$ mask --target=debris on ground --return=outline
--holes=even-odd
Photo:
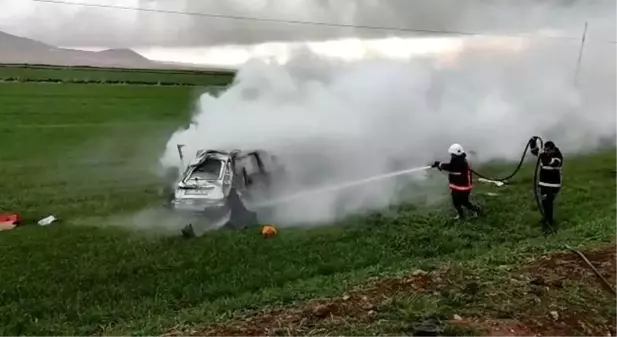
[[[57,220],[56,216],[50,215],[38,221],[38,224],[41,226],[46,226],[51,224]]]
[[[420,276],[427,275],[427,272],[423,271],[425,270],[418,269],[416,270],[410,275],[415,276]]]
[[[442,331],[441,322],[433,318],[432,319],[428,319],[421,322],[413,325],[413,329],[412,334],[414,336],[439,336]]]
[[[479,178],[478,181],[486,183],[488,183],[496,185],[497,187],[501,187],[501,186],[505,185],[504,182],[500,181],[496,181],[483,178]]]
[[[1,222],[0,225],[0,231],[8,231],[13,229],[17,227],[17,225],[12,223],[5,222]]]
[[[0,215],[0,231],[8,231],[13,229],[22,224],[22,220],[21,216],[17,213],[3,213],[1,214]]]

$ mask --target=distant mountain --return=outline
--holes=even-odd
[[[51,65],[72,66],[115,67],[123,68],[188,69],[194,70],[210,68],[189,64],[175,63],[165,63],[153,61],[130,49],[110,49],[96,52],[94,51],[85,51],[73,49],[60,48],[34,40],[13,35],[6,33],[0,31],[0,63],[39,64]]]
[[[51,46],[34,40],[33,40],[16,36],[9,34],[0,31],[0,53],[4,53],[11,52],[11,50],[28,50],[34,52],[42,52],[55,48]]]

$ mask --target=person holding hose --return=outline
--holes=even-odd
[[[540,153],[537,143],[539,137],[532,137],[529,142],[530,152],[535,156],[539,156],[540,165],[540,169],[538,185],[540,192],[542,208],[544,217],[542,222],[544,234],[548,234],[554,226],[554,201],[561,188],[562,182],[562,178],[561,174],[563,163],[563,156],[559,148],[555,145],[553,141],[547,141],[544,145],[543,151]]]
[[[456,219],[464,219],[465,215],[463,211],[463,207],[474,212],[475,217],[481,215],[481,208],[471,203],[469,199],[472,189],[472,173],[470,168],[466,159],[466,154],[463,148],[460,144],[452,144],[448,150],[451,158],[449,163],[442,163],[436,160],[431,167],[436,168],[440,171],[444,170],[448,172],[449,188],[451,191],[452,202],[457,214]]]

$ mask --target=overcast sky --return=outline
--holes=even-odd
[[[615,40],[616,0],[382,0],[72,0],[83,3],[114,5],[217,14],[362,25],[401,27],[435,30],[458,30],[472,32],[530,32],[541,29],[567,29],[560,34],[580,36],[585,21],[589,21],[589,39]],[[0,0],[0,30],[10,33],[40,40],[54,45],[71,46],[139,47],[144,46],[203,46],[259,43],[269,41],[289,41],[322,40],[353,36],[368,37],[403,36],[411,33],[374,31],[358,29],[270,23],[111,9],[34,2],[30,0]]]

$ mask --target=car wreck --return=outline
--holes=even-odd
[[[175,182],[169,204],[172,210],[185,216],[189,222],[183,230],[183,236],[199,236],[201,231],[199,227],[207,226],[217,228],[225,227],[238,228],[245,228],[257,224],[257,213],[246,206],[270,197],[275,180],[282,178],[283,168],[276,157],[263,150],[242,151],[238,150],[199,150],[189,164],[184,167],[184,171]],[[179,158],[184,162],[182,150],[183,145],[178,145]]]

